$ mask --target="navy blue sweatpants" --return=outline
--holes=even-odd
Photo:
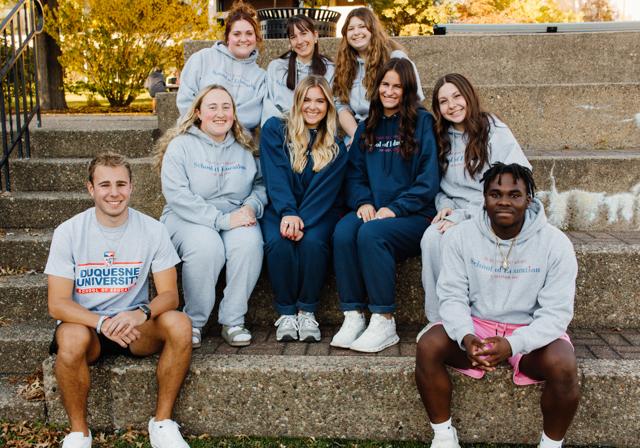
[[[298,243],[281,237],[279,228],[281,220],[272,209],[268,207],[261,223],[265,244],[265,253],[267,261],[269,278],[275,295],[274,306],[279,314],[293,315],[299,310],[310,312],[315,312],[319,300],[321,289],[325,281],[326,273],[330,257],[330,240],[339,216],[337,212],[331,211],[325,215],[323,220],[311,228],[304,228],[304,237]]]
[[[423,216],[415,215],[404,217],[374,220],[364,223],[353,211],[340,220],[335,229],[333,238],[334,260],[341,310],[346,311],[361,310],[367,307],[367,296],[369,310],[374,313],[390,313],[395,311],[395,276],[396,262],[420,254],[420,240],[428,225],[427,219]]]

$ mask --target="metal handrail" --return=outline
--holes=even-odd
[[[10,191],[11,187],[9,161],[15,148],[19,158],[30,158],[30,139],[29,126],[35,115],[38,128],[41,124],[37,69],[37,53],[34,40],[36,35],[42,32],[44,25],[43,7],[39,0],[20,0],[0,23],[0,58],[2,65],[0,69],[0,125],[2,129],[2,157],[0,161],[0,190]]]

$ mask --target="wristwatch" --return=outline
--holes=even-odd
[[[145,315],[146,316],[146,320],[149,320],[151,317],[151,310],[149,306],[145,304],[138,306],[138,309],[142,311]]]

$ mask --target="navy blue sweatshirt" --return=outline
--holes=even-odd
[[[313,158],[309,155],[306,166],[302,173],[293,172],[289,156],[289,151],[285,144],[286,130],[284,121],[278,117],[271,117],[262,128],[260,138],[260,159],[262,171],[270,201],[269,206],[280,217],[291,215],[299,216],[303,221],[306,228],[311,227],[318,223],[337,203],[337,197],[342,184],[347,162],[347,153],[344,144],[336,138],[339,149],[336,159],[317,173],[313,171]],[[311,136],[309,146],[309,151],[315,138],[316,130],[310,130]]]
[[[375,144],[372,152],[364,148],[364,142],[361,138],[364,131],[365,121],[360,123],[354,136],[354,142],[349,152],[349,159],[346,177],[346,187],[347,205],[354,210],[365,204],[372,204],[376,210],[382,207],[390,208],[398,217],[417,214],[432,218],[436,213],[434,199],[439,190],[440,180],[436,144],[433,128],[433,119],[430,113],[420,107],[418,111],[415,135],[417,150],[410,159],[403,158],[400,152],[399,116],[383,117],[375,133]]]

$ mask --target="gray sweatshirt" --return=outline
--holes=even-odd
[[[358,67],[356,76],[353,82],[349,98],[349,104],[345,104],[336,98],[336,108],[338,113],[345,109],[351,109],[357,122],[359,122],[368,117],[370,103],[366,96],[367,92],[363,84],[365,73],[365,60],[357,56]],[[413,62],[411,62],[414,68],[417,82],[417,91],[420,102],[424,101],[424,96],[418,71]],[[390,58],[400,58],[409,60],[407,54],[400,50],[395,50],[390,53]]]
[[[440,190],[435,199],[436,208],[439,212],[444,208],[450,208],[455,211],[445,219],[457,223],[476,215],[482,208],[484,202],[483,193],[483,186],[480,182],[481,177],[491,164],[501,162],[506,164],[517,163],[528,168],[532,168],[521,148],[509,128],[494,115],[490,121],[490,128],[488,148],[489,156],[489,163],[472,178],[465,168],[464,157],[467,144],[467,136],[462,132],[456,130],[451,126],[448,131],[451,144],[451,150],[447,157],[449,165],[447,171],[441,179]]]
[[[161,177],[163,194],[167,203],[160,220],[164,222],[166,216],[172,213],[186,221],[210,227],[218,231],[230,229],[230,214],[244,205],[252,206],[257,218],[261,217],[267,200],[265,187],[259,170],[259,166],[252,153],[236,142],[230,131],[223,143],[218,143],[210,138],[196,126],[192,126],[186,134],[179,135],[171,141],[163,159]]]
[[[571,242],[560,230],[547,223],[542,203],[535,198],[526,213],[526,220],[508,259],[510,265],[505,271],[502,266],[503,257],[508,253],[511,241],[499,240],[501,253],[496,246],[497,238],[491,230],[487,213],[482,213],[448,230],[443,237],[443,257],[442,268],[437,285],[440,315],[447,334],[464,348],[462,341],[467,334],[475,334],[471,316],[504,323],[527,325],[516,330],[507,338],[514,354],[520,353],[525,354],[544,346],[559,338],[566,330],[573,316],[577,262]]]
[[[266,72],[257,65],[258,50],[255,50],[247,59],[239,59],[234,56],[223,42],[218,41],[210,48],[203,49],[193,54],[187,61],[181,74],[181,80],[177,96],[177,105],[181,117],[186,113],[200,90],[212,84],[218,84],[223,86],[228,90],[236,103],[238,119],[245,128],[251,130],[257,127],[260,123],[263,99],[266,93]]]
[[[278,58],[271,61],[268,66],[266,79],[267,91],[263,104],[262,119],[262,125],[273,116],[281,117],[288,113],[293,103],[293,91],[288,88],[286,84],[288,73],[289,57],[285,58]],[[296,85],[305,78],[311,74],[311,64],[305,64],[296,59]],[[325,59],[327,70],[324,77],[331,87],[335,69],[333,62]]]

